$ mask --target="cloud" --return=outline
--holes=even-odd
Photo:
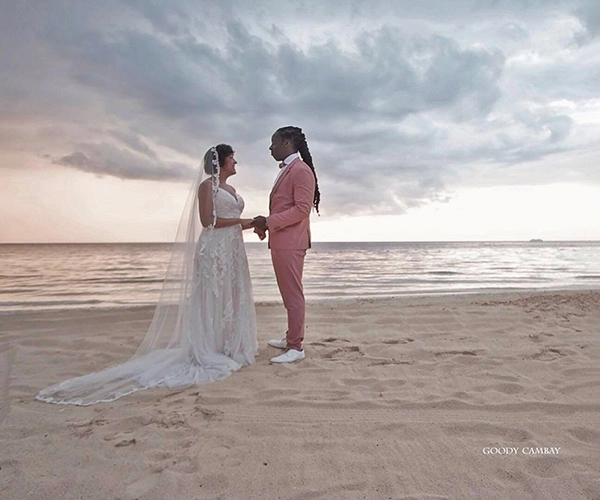
[[[574,170],[583,179],[596,179],[588,162],[574,163],[567,169],[553,158],[586,154],[598,149],[592,125],[581,123],[575,118],[600,92],[600,76],[596,61],[599,22],[597,1],[433,1],[319,2],[311,0],[292,2],[229,0],[221,2],[183,1],[173,5],[158,1],[110,0],[100,3],[58,1],[50,3],[8,2],[0,26],[0,63],[9,70],[0,82],[1,130],[10,131],[10,140],[0,141],[1,150],[48,157],[57,165],[125,179],[177,180],[187,178],[208,146],[220,142],[232,143],[241,161],[254,167],[257,180],[270,176],[267,143],[274,128],[295,124],[304,128],[317,166],[325,213],[401,213],[409,208],[447,198],[460,186],[521,182],[533,184],[571,178]],[[548,165],[544,176],[527,165],[544,160]],[[585,43],[574,42],[585,30]],[[250,189],[260,189],[252,179]],[[565,100],[570,107],[556,106]]]
[[[575,12],[583,24],[590,39],[597,37],[600,33],[600,4],[594,0],[587,0],[582,2],[580,6],[574,10]]]
[[[163,162],[157,159],[150,154],[142,155],[133,154],[125,149],[119,148],[109,144],[104,143],[100,144],[82,144],[80,150],[52,161],[54,164],[74,168],[86,172],[102,176],[107,175],[124,179],[129,179],[163,181],[171,181],[188,180],[193,178],[194,172],[188,165],[172,162]]]

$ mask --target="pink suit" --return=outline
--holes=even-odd
[[[267,222],[272,261],[278,285],[288,316],[287,348],[301,350],[304,337],[305,317],[305,302],[302,283],[303,264],[306,251],[311,246],[310,229],[310,214],[313,204],[315,185],[314,175],[309,166],[299,159],[295,159],[282,174],[271,191],[270,200],[270,213]]]

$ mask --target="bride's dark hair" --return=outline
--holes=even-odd
[[[234,153],[233,149],[230,145],[222,143],[223,144],[219,144],[215,147],[218,156],[219,166],[223,166],[226,158]],[[211,161],[207,161],[207,155],[211,156],[208,160],[212,160],[213,151],[209,149],[205,155],[205,159],[204,164],[205,172],[210,175],[215,175],[216,171]]]
[[[234,150],[233,149],[230,145],[226,144],[220,144],[216,146],[216,148],[217,152],[220,166],[223,166],[226,158],[229,156],[234,154]]]

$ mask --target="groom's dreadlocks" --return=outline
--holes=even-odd
[[[284,139],[291,140],[295,147],[298,151],[302,159],[311,169],[315,178],[315,188],[313,204],[319,216],[320,193],[316,174],[312,159],[305,136],[301,128],[290,126],[277,129],[276,133]]]

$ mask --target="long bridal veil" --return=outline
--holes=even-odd
[[[216,221],[215,197],[219,182],[219,160],[217,151],[214,147],[208,150],[189,192],[177,232],[161,293],[153,318],[145,337],[134,355],[126,362],[97,372],[63,381],[40,391],[36,399],[46,402],[87,406],[99,402],[109,402],[136,391],[158,386],[175,388],[197,383],[205,383],[224,378],[242,366],[232,359],[215,351],[210,342],[202,338],[204,326],[210,329],[210,320],[198,318],[198,308],[192,299],[198,287],[210,287],[210,273],[198,272],[196,245],[202,229],[199,216],[199,201],[198,194],[200,183],[209,177],[212,184],[213,210],[213,221],[207,230],[214,231],[213,227]]]

